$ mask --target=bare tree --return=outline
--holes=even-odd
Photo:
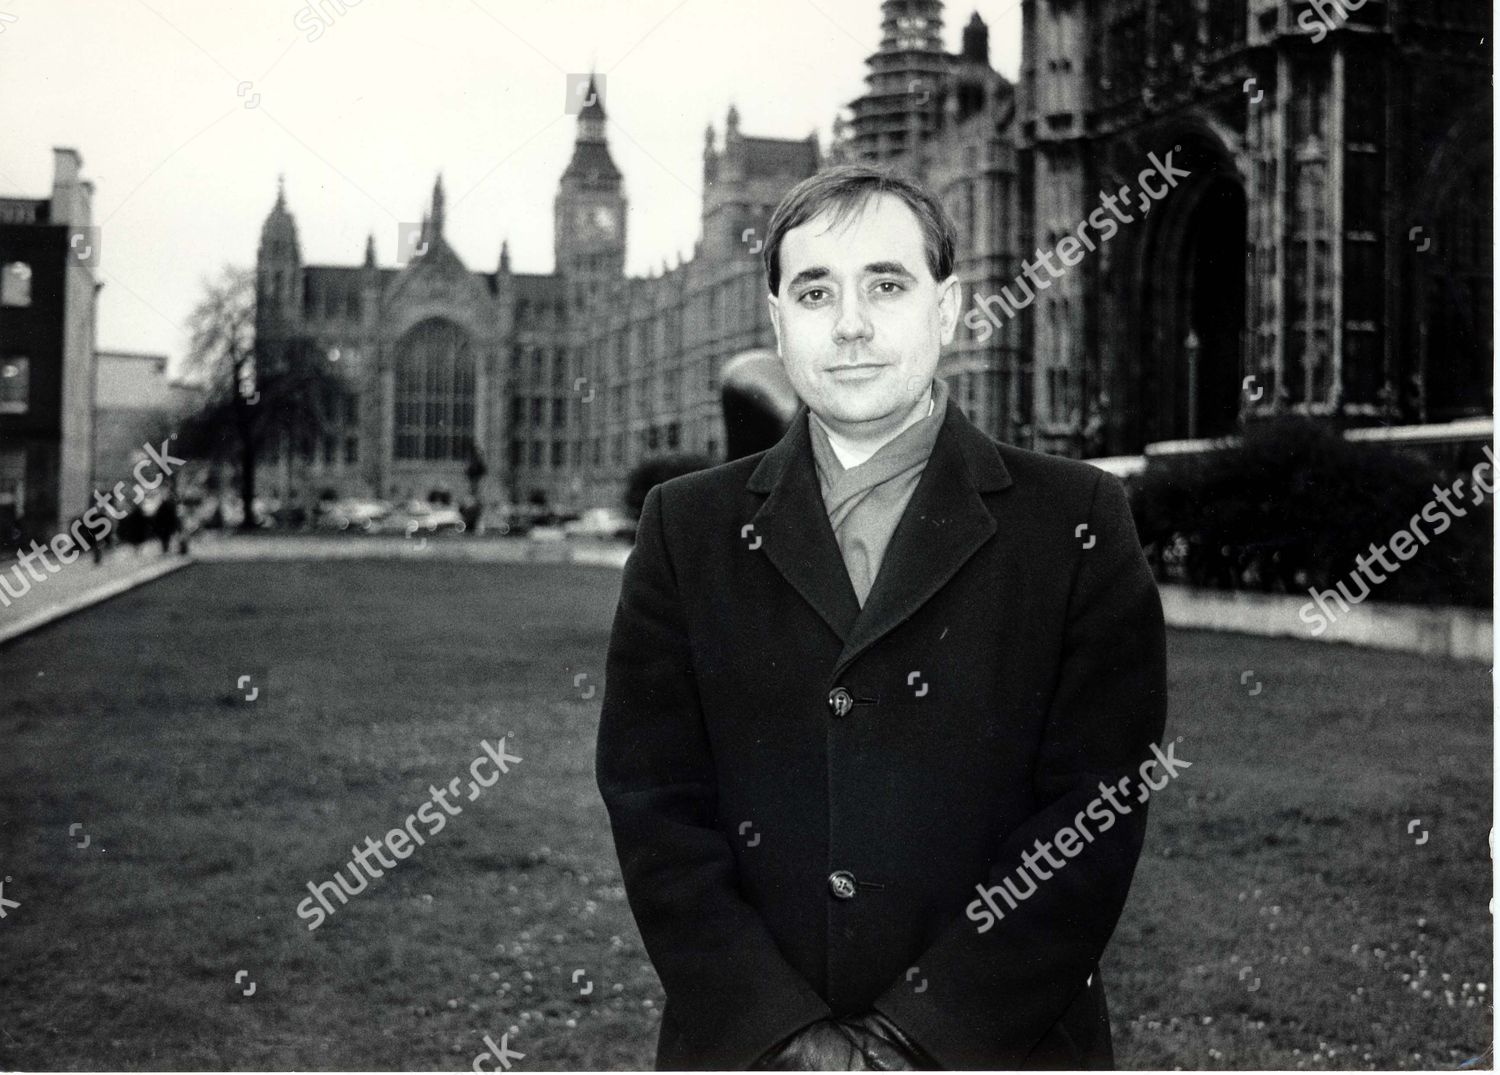
[[[232,458],[238,462],[240,496],[244,507],[242,529],[257,527],[254,505],[257,465],[267,445],[285,434],[295,444],[315,442],[338,421],[339,403],[349,389],[313,340],[301,336],[279,341],[258,340],[255,328],[256,279],[253,271],[227,265],[215,281],[205,283],[205,293],[190,316],[189,372],[202,377],[207,387],[203,409],[185,425],[183,442],[190,453],[203,457]]]

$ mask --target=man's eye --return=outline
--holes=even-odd
[[[884,280],[876,283],[875,287],[882,294],[888,295],[900,293],[906,289],[900,282],[893,280]]]
[[[804,292],[799,297],[799,301],[805,304],[810,301],[814,303],[819,302],[827,293],[825,289],[819,288],[811,288]]]

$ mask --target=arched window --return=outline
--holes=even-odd
[[[475,363],[468,336],[457,326],[444,320],[430,319],[415,326],[402,337],[396,348],[394,413],[395,457],[401,460],[456,461],[467,460],[475,423]]]

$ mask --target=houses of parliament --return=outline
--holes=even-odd
[[[938,368],[965,414],[996,439],[1082,457],[1135,454],[1152,442],[1221,436],[1260,416],[1294,411],[1346,424],[1423,425],[1492,414],[1490,10],[1474,0],[1166,0],[1023,0],[1022,73],[1013,84],[990,66],[988,28],[975,13],[955,54],[943,48],[943,0],[883,0],[879,49],[867,59],[866,90],[835,122],[832,144],[746,134],[734,108],[704,135],[701,236],[687,261],[644,278],[625,275],[627,184],[610,153],[605,103],[590,92],[554,201],[555,272],[516,273],[502,243],[492,269],[466,267],[446,242],[442,180],[434,187],[414,256],[399,268],[377,265],[372,239],[358,267],[305,265],[284,190],[264,222],[257,257],[256,335],[263,355],[300,341],[341,364],[349,390],[333,428],[274,460],[270,484],[397,498],[466,491],[472,458],[484,460],[482,499],[576,507],[617,503],[630,469],[645,459],[682,452],[724,459],[719,372],[745,350],[774,348],[758,242],[778,201],[795,182],[838,160],[877,162],[929,184],[956,221],[966,306],[1026,279],[1023,265],[1086,221],[1102,194],[1130,183],[1152,154],[1171,152],[1188,176],[1165,198],[998,326],[966,318]]]

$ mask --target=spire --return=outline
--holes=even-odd
[[[965,60],[970,62],[988,64],[989,60],[989,28],[976,10],[963,30],[961,54]]]
[[[618,186],[621,176],[609,153],[605,129],[606,114],[603,105],[604,86],[600,78],[591,72],[585,92],[584,103],[578,114],[577,131],[573,156],[562,177],[564,181],[578,181],[591,186]]]
[[[500,252],[499,265],[499,273],[506,274],[511,271],[510,258],[508,246],[508,239],[503,239]]]
[[[373,232],[367,234],[367,241],[365,249],[364,264],[365,268],[374,268],[376,265],[376,259]]]
[[[434,238],[441,236],[444,228],[445,214],[445,197],[441,173],[439,171],[433,190],[431,209],[431,233]]]
[[[300,257],[295,220],[286,203],[284,176],[278,176],[277,198],[274,205],[263,223],[260,241],[260,256],[278,258],[290,257],[293,261]]]
[[[607,118],[603,104],[603,95],[598,86],[596,73],[591,70],[584,98],[584,103],[579,114],[581,119],[585,117],[602,121]]]
[[[739,134],[739,127],[740,115],[736,106],[731,102],[726,117],[726,140],[732,136],[737,137]]]

